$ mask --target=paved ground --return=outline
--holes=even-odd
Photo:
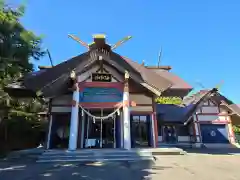
[[[68,163],[62,164],[43,164],[27,162],[26,163],[0,162],[0,179],[3,180],[46,180],[76,180],[113,180],[136,180],[149,179],[157,180],[161,179],[174,180],[215,180],[240,180],[240,174],[239,170],[240,164],[240,155],[212,155],[190,154],[183,156],[159,156],[157,161],[153,164],[147,161],[137,162],[118,162],[102,164],[78,163],[72,164]]]
[[[240,155],[210,155],[190,154],[183,156],[166,156],[159,158],[155,166],[153,166],[152,175],[153,179],[156,180],[162,179],[173,180],[177,179],[180,180],[236,180],[240,180],[240,173],[239,169],[240,165]]]

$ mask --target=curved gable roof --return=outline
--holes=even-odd
[[[160,91],[164,91],[169,88],[173,85],[171,81],[170,81],[164,77],[159,75],[155,72],[136,62],[129,59],[130,58],[124,57],[123,57],[126,62],[127,62],[139,72],[145,81],[146,82],[150,83],[152,86],[160,90]]]
[[[23,84],[26,88],[41,94],[46,97],[51,97],[66,92],[69,86],[69,80],[70,80],[69,76],[71,71],[75,70],[77,74],[82,72],[88,68],[97,61],[96,57],[99,55],[103,55],[104,62],[108,63],[113,66],[117,69],[123,72],[126,70],[129,71],[130,77],[137,81],[139,83],[148,88],[156,89],[158,91],[153,91],[154,93],[163,91],[169,88],[172,84],[170,81],[160,76],[154,72],[137,63],[130,61],[114,52],[110,52],[109,54],[102,54],[102,51],[89,51],[73,58],[67,61],[61,63],[49,69],[41,70],[30,75],[25,77],[23,81]],[[92,53],[96,53],[93,57]]]

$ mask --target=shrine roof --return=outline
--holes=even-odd
[[[103,54],[103,53],[96,50],[91,50],[87,52],[63,62],[51,68],[42,68],[41,70],[31,73],[24,77],[22,85],[27,89],[37,93],[38,92],[45,97],[51,97],[56,95],[65,93],[69,86],[70,76],[71,71],[76,71],[76,74],[80,74],[90,68],[97,60],[91,55],[95,52],[96,56],[101,55],[103,58],[103,62],[108,64],[116,68],[119,72],[123,73],[127,70],[129,73],[131,78],[140,84],[144,85],[146,88],[155,89],[154,93],[155,91],[159,95],[164,91],[172,86],[172,82],[152,71],[143,66],[128,59],[112,51],[107,54]]]

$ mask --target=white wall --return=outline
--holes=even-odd
[[[178,142],[190,142],[190,136],[178,136]]]
[[[197,115],[197,121],[203,122],[206,121],[226,121],[230,120],[229,116],[224,115],[224,113],[220,113],[219,109],[220,109],[219,107],[215,105],[212,101],[209,100],[209,101],[204,102],[202,106],[200,106],[196,113]]]
[[[202,115],[197,115],[197,120],[200,121],[215,121],[219,120],[219,116],[217,115],[204,115],[200,114]]]
[[[219,108],[216,106],[203,106],[202,109],[202,113],[219,113]]]

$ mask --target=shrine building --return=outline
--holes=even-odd
[[[106,43],[106,39],[104,35],[97,35],[93,37],[93,43],[86,46],[88,50],[84,53],[63,62],[52,67],[42,67],[37,71],[30,73],[17,82],[14,82],[6,87],[10,95],[26,98],[27,97],[42,97],[49,102],[48,117],[49,124],[45,144],[46,149],[67,149],[72,150],[88,148],[119,148],[128,149],[135,148],[158,147],[169,145],[198,147],[219,145],[226,146],[234,145],[235,139],[232,128],[231,117],[233,114],[239,117],[239,113],[230,106],[228,101],[219,93],[217,88],[213,88],[208,90],[203,90],[191,95],[187,95],[194,89],[189,84],[179,77],[171,72],[171,66],[148,66],[140,64],[113,51],[117,46],[111,46]]]

